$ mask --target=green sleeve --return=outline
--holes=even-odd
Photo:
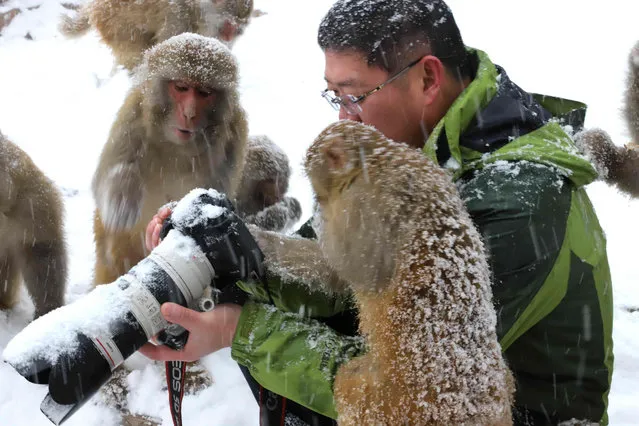
[[[564,239],[571,200],[571,184],[552,168],[522,161],[490,166],[460,180],[460,192],[475,224],[481,233],[489,255],[489,262],[493,276],[493,296],[497,311],[497,330],[500,340],[507,334],[544,284],[553,267],[561,249]],[[518,325],[517,335],[521,335],[535,323]]]
[[[254,378],[264,387],[328,417],[336,418],[337,414],[334,407],[333,396],[333,379],[340,365],[364,351],[364,340],[359,337],[341,335],[321,322],[295,314],[283,312],[271,305],[249,301],[244,306],[234,338],[231,355],[238,363],[247,367]]]

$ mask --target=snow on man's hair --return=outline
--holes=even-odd
[[[228,47],[215,38],[207,37],[192,33],[182,33],[154,46],[146,51],[139,78],[140,81],[159,79],[174,80],[184,80],[212,88],[225,90],[236,89],[238,84],[238,67],[236,59]]]

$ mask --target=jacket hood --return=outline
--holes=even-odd
[[[479,169],[498,161],[529,161],[554,167],[564,176],[579,186],[586,185],[598,177],[591,163],[580,154],[569,134],[581,130],[585,119],[586,105],[582,103],[550,96],[527,93],[511,81],[504,69],[492,63],[484,52],[469,47],[469,57],[477,71],[474,79],[456,100],[429,137],[424,147],[424,152],[441,165],[451,170],[455,179],[472,170]]]

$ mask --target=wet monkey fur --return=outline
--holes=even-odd
[[[322,132],[308,150],[305,167],[320,206],[317,227],[320,249],[329,265],[352,290],[359,310],[360,332],[367,339],[369,351],[341,366],[333,383],[339,425],[510,425],[514,380],[502,356],[496,333],[496,314],[493,306],[489,269],[483,244],[449,175],[420,152],[406,145],[393,142],[372,127],[346,120],[331,125]]]
[[[0,309],[10,309],[16,304],[23,281],[35,305],[35,316],[38,317],[63,305],[67,278],[68,263],[63,223],[64,208],[61,194],[51,180],[37,167],[26,153],[0,133]]]
[[[92,182],[92,190],[96,205],[94,228],[96,248],[95,284],[109,283],[126,272],[147,254],[144,241],[145,228],[158,209],[168,202],[179,200],[192,189],[198,187],[213,188],[234,198],[244,166],[248,127],[244,111],[239,103],[237,63],[228,48],[215,39],[187,33],[176,36],[155,46],[147,52],[138,83],[131,89],[118,113],[100,157]]]

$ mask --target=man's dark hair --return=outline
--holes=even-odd
[[[352,50],[365,54],[369,66],[377,66],[392,73],[416,58],[410,57],[413,51],[424,51],[438,57],[447,69],[457,78],[469,77],[473,74],[468,64],[467,52],[460,33],[451,11],[443,0],[338,0],[331,8],[321,22],[318,33],[318,43],[323,50],[343,51]]]

